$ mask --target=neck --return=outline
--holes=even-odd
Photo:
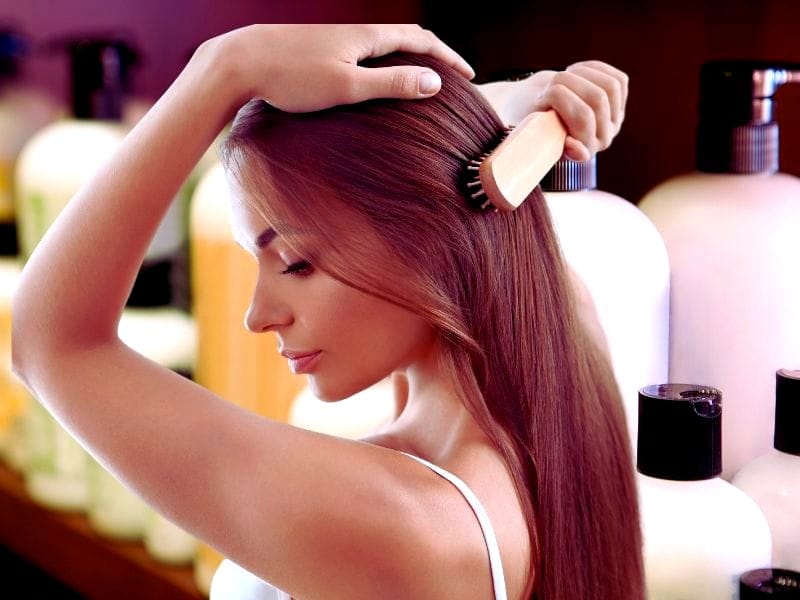
[[[455,386],[439,368],[436,354],[432,352],[429,356],[404,370],[395,372],[394,383],[399,415],[386,432],[399,442],[402,449],[440,465],[449,463],[468,446],[487,443],[487,438],[459,398]]]

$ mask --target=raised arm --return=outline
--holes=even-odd
[[[117,324],[143,256],[162,216],[188,172],[238,108],[252,97],[262,97],[285,111],[307,111],[379,96],[409,98],[426,97],[439,87],[423,88],[425,70],[414,67],[368,70],[355,65],[360,59],[401,49],[433,54],[472,76],[467,64],[429,32],[414,26],[258,26],[232,32],[204,43],[178,78],[97,174],[73,198],[36,249],[25,268],[13,305],[13,358],[15,370],[58,420],[99,460],[159,510],[248,569],[301,596],[318,597],[326,586],[353,591],[353,595],[378,597],[377,589],[405,567],[396,556],[421,556],[412,549],[414,510],[404,487],[416,467],[389,450],[306,432],[252,415],[131,351],[117,338]],[[364,572],[362,560],[368,548],[394,569],[380,577]]]

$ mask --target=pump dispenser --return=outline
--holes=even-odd
[[[782,370],[776,373],[775,419],[774,430],[774,448],[744,466],[732,479],[732,483],[741,489],[757,502],[767,518],[771,527],[773,540],[773,567],[788,569],[800,572],[800,371]]]
[[[771,540],[769,526],[758,506],[745,493],[718,477],[722,470],[721,438],[722,396],[717,389],[689,384],[665,384],[645,387],[639,391],[639,416],[637,460],[640,513],[644,544],[646,585],[649,599],[696,598],[706,600],[729,600],[736,595],[735,583],[743,572],[770,564]]]
[[[565,259],[587,287],[594,302],[607,344],[616,379],[623,398],[632,448],[636,440],[638,397],[635,391],[652,381],[667,380],[669,296],[669,265],[666,249],[659,233],[650,221],[635,205],[620,197],[597,189],[597,156],[583,163],[562,158],[545,177],[541,184]]]
[[[697,136],[697,171],[670,179],[650,191],[638,204],[660,231],[668,250],[672,274],[671,293],[669,377],[671,381],[704,381],[726,391],[726,418],[723,424],[723,475],[727,480],[748,461],[768,451],[773,420],[774,376],[775,365],[800,364],[800,278],[793,276],[800,251],[800,237],[797,233],[800,222],[800,179],[779,172],[778,127],[775,117],[775,94],[782,84],[800,81],[800,65],[749,61],[713,61],[703,65],[700,80],[700,115]]]
[[[74,194],[117,147],[126,132],[120,121],[122,113],[122,94],[127,70],[132,62],[133,50],[121,40],[112,39],[77,39],[69,44],[72,78],[72,115],[45,128],[32,138],[22,151],[16,171],[16,195],[19,215],[20,247],[23,257],[27,258],[46,230]]]

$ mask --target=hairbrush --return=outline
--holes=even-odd
[[[478,209],[510,212],[518,208],[562,156],[567,133],[554,109],[531,113],[517,125],[506,130],[506,134],[492,151],[483,153],[477,158],[470,160],[467,166],[467,190],[471,201]]]

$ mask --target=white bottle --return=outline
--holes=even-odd
[[[20,249],[23,259],[29,257],[38,242],[69,200],[118,147],[127,130],[120,122],[124,73],[132,50],[120,40],[76,40],[70,47],[73,90],[71,118],[60,120],[44,128],[31,138],[20,153],[15,172],[15,191]],[[38,402],[32,401],[24,417],[27,462],[25,470],[26,489],[33,499],[51,508],[85,512],[88,502],[87,469],[90,459],[83,449]]]
[[[582,163],[562,158],[541,182],[564,256],[590,292],[605,334],[616,379],[623,398],[631,441],[631,447],[635,447],[638,418],[638,390],[653,381],[667,381],[669,298],[669,264],[666,249],[660,235],[649,219],[633,204],[615,195],[596,189],[596,158]]]
[[[317,398],[307,386],[298,394],[291,406],[289,414],[289,423],[309,430],[350,439],[358,439],[374,433],[393,421],[396,415],[395,392],[391,376],[348,398],[335,402],[326,402]]]
[[[772,567],[800,571],[800,371],[778,370],[776,377],[776,389],[774,439],[774,448],[746,465],[733,477],[732,483],[753,498],[765,514],[771,527],[773,542]]]
[[[737,596],[736,583],[743,572],[770,565],[771,541],[769,525],[756,503],[740,490],[719,477],[721,470],[721,394],[717,389],[684,384],[665,384],[645,387],[640,392],[637,462],[641,523],[644,541],[644,556],[648,600],[729,600]]]
[[[703,65],[700,89],[700,114],[697,143],[697,172],[673,178],[650,191],[638,205],[656,224],[667,246],[672,271],[670,329],[670,381],[702,381],[726,391],[726,417],[723,423],[723,475],[727,480],[747,462],[767,451],[773,422],[774,366],[800,364],[800,279],[794,275],[800,250],[800,178],[778,172],[778,124],[773,121],[772,98],[780,84],[797,79],[798,68],[763,63],[714,61]]]

